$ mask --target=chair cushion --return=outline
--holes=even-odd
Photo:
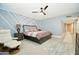
[[[4,43],[4,46],[11,48],[15,48],[22,43],[20,42],[22,41],[11,40],[9,41]]]

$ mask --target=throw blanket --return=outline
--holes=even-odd
[[[24,34],[28,36],[37,37],[38,39],[42,38],[51,34],[50,32],[46,31],[39,31],[35,32],[24,32]]]

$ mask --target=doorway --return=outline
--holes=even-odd
[[[65,22],[64,24],[65,28],[65,32],[74,33],[74,23],[72,22]]]

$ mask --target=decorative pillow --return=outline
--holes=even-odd
[[[34,32],[38,31],[37,27],[34,25],[24,25],[24,31],[27,32]]]

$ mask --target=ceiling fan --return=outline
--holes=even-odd
[[[42,7],[41,6],[40,11],[32,11],[32,13],[43,13],[41,14],[46,15],[45,11],[48,7],[48,6],[47,4],[44,8]]]

